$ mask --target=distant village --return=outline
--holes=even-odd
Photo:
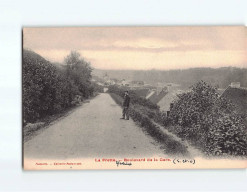
[[[160,106],[160,109],[164,111],[168,111],[170,107],[170,103],[176,98],[178,93],[182,93],[185,92],[179,88],[181,87],[177,84],[171,83],[162,83],[150,84],[143,81],[135,80],[120,79],[110,78],[108,74],[106,72],[101,79],[94,78],[94,81],[97,81],[98,84],[104,86],[117,85],[119,86],[128,88],[130,90],[135,90],[136,93],[140,96],[144,98],[148,99],[152,102]]]
[[[138,80],[120,79],[110,78],[106,72],[102,78],[95,77],[92,79],[100,85],[106,86],[105,90],[107,90],[107,86],[113,85],[117,85],[123,87],[125,87],[130,90],[134,90],[140,96],[144,98],[148,99],[159,106],[161,110],[166,112],[170,110],[170,106],[173,101],[177,98],[177,95],[186,92],[179,84],[171,83],[162,83],[150,84],[143,81]],[[219,94],[223,97],[232,101],[236,106],[240,114],[244,114],[247,118],[247,88],[241,87],[239,82],[233,82],[225,89],[218,89]]]

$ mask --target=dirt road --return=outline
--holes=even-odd
[[[125,120],[120,120],[121,114],[121,109],[107,93],[102,93],[89,102],[84,104],[66,117],[47,128],[42,130],[42,132],[38,135],[24,144],[24,157],[33,158],[48,158],[55,159],[78,158],[90,157],[94,158],[99,157],[99,158],[108,157],[127,157],[164,156],[164,152],[161,150],[159,145],[149,136],[144,134],[144,132],[130,119],[129,121]]]

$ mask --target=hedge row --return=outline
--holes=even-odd
[[[73,101],[75,97],[79,95],[83,98],[87,98],[93,94],[95,86],[90,83],[92,82],[76,83],[75,76],[74,77],[71,70],[68,75],[68,69],[55,67],[54,65],[39,55],[31,51],[27,50],[23,50],[23,57],[22,61],[23,69],[23,113],[24,125],[27,123],[32,123],[46,116],[51,115],[57,113],[66,108],[73,106]]]
[[[171,137],[170,136],[163,133],[160,128],[151,121],[156,117],[153,114],[151,118],[150,115],[151,112],[156,113],[154,110],[152,111],[148,108],[146,108],[137,104],[138,105],[136,105],[132,103],[129,109],[129,113],[131,118],[141,127],[151,136],[153,137],[162,144],[162,149],[164,149],[167,154],[176,155],[181,155],[183,156],[188,155],[188,151],[187,151],[186,147],[177,141],[176,141]],[[114,93],[110,93],[111,97],[113,98],[115,102],[121,106],[123,101],[123,98],[117,94]]]
[[[235,156],[246,156],[247,148],[247,128],[242,117],[237,112],[234,105],[227,100],[221,97],[217,92],[216,88],[202,81],[192,86],[190,91],[179,95],[176,101],[175,101],[168,117],[158,109],[141,102],[131,101],[132,105],[130,109],[130,114],[133,120],[137,121],[152,135],[157,138],[163,135],[159,134],[159,129],[152,122],[152,120],[163,126],[181,138],[187,140],[206,154],[214,156],[228,155]],[[121,104],[124,89],[118,88],[115,86],[111,88],[110,92],[116,94],[111,94],[117,103]]]

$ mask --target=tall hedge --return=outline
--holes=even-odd
[[[23,67],[23,112],[24,124],[30,122],[34,122],[46,116],[59,112],[64,109],[72,106],[72,102],[75,96],[76,95],[80,95],[86,98],[93,94],[96,85],[91,84],[90,77],[91,79],[91,72],[85,72],[85,68],[79,68],[75,71],[68,72],[67,70],[71,69],[75,70],[74,67],[68,67],[61,69],[57,68],[51,63],[39,55],[32,51],[27,50],[23,50],[23,59],[22,63]],[[86,68],[90,69],[89,63]]]

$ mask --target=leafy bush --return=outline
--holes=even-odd
[[[56,85],[54,85],[58,76],[56,72],[56,68],[52,64],[33,52],[24,50],[23,53],[23,108],[24,120],[27,122],[34,122],[38,118],[42,117],[45,113],[52,113],[54,109],[54,102],[56,94]]]
[[[39,55],[34,52],[27,50],[23,50],[23,57],[22,61],[23,69],[23,112],[24,124],[31,122],[32,123],[46,116],[59,112],[64,109],[72,106],[71,102],[77,94],[86,98],[93,94],[94,88],[90,81],[90,73],[91,75],[89,64],[87,64],[81,68],[80,64],[76,64],[76,68],[72,66],[65,69],[66,70],[59,69]]]
[[[104,91],[104,87],[103,86],[96,84],[98,83],[93,82],[92,81],[91,86],[94,92],[98,92],[103,93]]]
[[[174,103],[174,105],[170,111],[169,120],[171,124],[177,127],[176,133],[181,137],[189,140],[193,143],[198,146],[206,153],[212,155],[223,155],[227,154],[236,155],[246,155],[247,148],[246,127],[243,122],[243,119],[236,113],[234,105],[219,95],[214,87],[202,81],[200,81],[194,85],[190,91],[177,96],[179,97]]]

